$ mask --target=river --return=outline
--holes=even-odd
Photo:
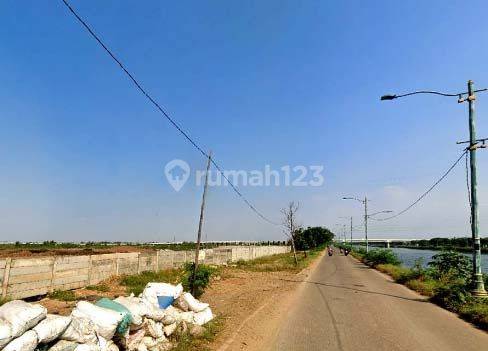
[[[415,260],[419,258],[423,258],[423,262],[425,267],[429,261],[431,261],[432,256],[440,252],[441,251],[428,250],[424,250],[404,248],[392,248],[392,250],[398,257],[401,260],[402,264],[408,267],[413,267]],[[488,273],[488,254],[482,254],[481,260],[481,264],[483,273]],[[471,259],[472,255],[467,253],[463,253]]]

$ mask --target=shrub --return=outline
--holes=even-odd
[[[110,287],[104,284],[98,284],[96,285],[91,285],[86,287],[87,290],[97,291],[102,292],[106,292],[110,291]]]
[[[434,294],[430,300],[452,311],[458,311],[460,307],[471,299],[471,295],[467,288],[467,286],[463,280],[459,280],[448,284],[441,284],[434,289]]]
[[[192,262],[187,262],[184,267],[184,271],[185,271],[182,282],[183,286],[186,290],[192,291],[195,297],[200,297],[203,293],[205,289],[209,284],[211,275],[217,270],[206,265],[198,265],[198,268],[195,274],[195,278],[193,280],[193,275],[195,264]]]
[[[69,290],[65,291],[57,290],[53,292],[48,294],[48,297],[52,299],[63,301],[74,301],[78,300],[78,299],[73,291]]]
[[[431,273],[434,278],[448,284],[449,282],[454,281],[463,280],[465,284],[470,282],[471,278],[471,266],[468,257],[459,253],[451,251],[446,251],[435,255],[431,258],[434,260],[427,264],[433,269]]]
[[[396,255],[390,250],[379,249],[375,249],[375,250],[370,251],[364,255],[364,258],[366,262],[370,265],[374,267],[380,264],[387,264],[398,265],[401,263],[400,262]]]

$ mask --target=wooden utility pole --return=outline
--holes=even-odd
[[[203,223],[204,212],[206,196],[208,185],[209,170],[210,168],[212,152],[210,151],[208,158],[206,171],[205,178],[204,189],[203,193],[201,206],[199,223],[198,230],[196,247],[195,252],[194,269],[192,274],[191,285],[191,294],[195,295],[194,283],[198,267],[199,259],[199,254],[201,239],[201,235]]]

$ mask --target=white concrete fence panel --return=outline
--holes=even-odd
[[[194,251],[182,251],[161,250],[152,252],[140,252],[74,256],[52,256],[36,258],[8,258],[0,259],[0,283],[3,298],[18,299],[42,295],[59,290],[70,290],[96,284],[115,275],[137,274],[146,271],[156,271],[165,269],[181,267],[185,262],[194,262]],[[201,250],[199,259],[202,264],[220,265],[241,260],[249,260],[270,255],[290,252],[290,247],[286,246],[226,246],[217,248]]]

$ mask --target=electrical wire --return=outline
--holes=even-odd
[[[104,43],[100,38],[82,18],[78,14],[68,2],[67,0],[61,0],[71,13],[82,25],[104,50],[118,65],[122,71],[126,74],[136,87],[156,108],[178,131],[181,135],[199,151],[205,158],[209,158],[209,156],[183,129],[160,105],[142,86],[142,85],[129,71],[124,65]],[[262,219],[267,222],[274,225],[282,225],[279,223],[273,222],[256,209],[256,207],[250,203],[231,181],[225,175],[221,167],[210,157],[212,163],[223,177],[229,184],[233,190],[244,202],[250,209]]]
[[[466,149],[444,174],[426,191],[416,200],[411,204],[407,207],[398,213],[394,215],[384,218],[369,218],[376,221],[385,221],[390,220],[399,216],[403,214],[412,208],[417,204],[435,188],[438,184],[444,180],[447,176],[456,166],[465,155],[466,154],[468,150]]]
[[[432,94],[450,97],[456,97],[460,95],[461,94],[455,94],[443,93],[435,91],[430,91],[425,90],[421,91],[417,91],[405,94],[395,96],[398,98],[418,94]]]
[[[465,92],[453,94],[449,93],[445,93],[434,91],[423,90],[421,91],[417,91],[409,93],[398,95],[394,95],[394,98],[398,98],[419,94],[431,94],[449,97],[458,97],[460,96],[469,94],[469,92]],[[487,91],[488,89],[488,88],[482,88],[484,89],[479,89],[472,92],[474,93]]]

